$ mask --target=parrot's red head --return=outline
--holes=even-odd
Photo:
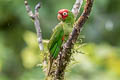
[[[68,14],[69,11],[66,9],[62,9],[58,11],[58,17],[57,15],[58,20],[65,20],[67,18]]]

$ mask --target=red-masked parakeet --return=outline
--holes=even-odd
[[[55,26],[54,31],[53,29],[53,33],[48,44],[48,48],[50,55],[50,64],[52,65],[53,60],[56,59],[59,53],[59,52],[61,49],[62,44],[68,39],[69,34],[72,30],[75,20],[74,16],[72,12],[66,9],[62,9],[58,11],[58,17],[57,15],[58,20],[62,21],[61,22]]]

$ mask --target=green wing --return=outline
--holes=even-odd
[[[62,23],[59,23],[55,28],[52,35],[48,44],[48,48],[51,56],[53,58],[57,58],[59,52],[63,41],[62,38],[64,34],[63,25]]]

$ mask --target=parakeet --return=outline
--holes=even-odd
[[[70,32],[72,32],[72,30],[75,20],[75,18],[72,12],[67,9],[62,9],[58,11],[58,16],[57,17],[59,21],[60,19],[60,23],[58,23],[55,27],[53,31],[53,33],[50,39],[48,44],[48,48],[50,55],[50,65],[52,65],[53,60],[56,59],[59,53],[59,52],[61,49],[62,44],[67,40]]]

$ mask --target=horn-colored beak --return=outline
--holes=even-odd
[[[61,20],[62,18],[61,14],[58,14],[57,16],[58,20]]]

